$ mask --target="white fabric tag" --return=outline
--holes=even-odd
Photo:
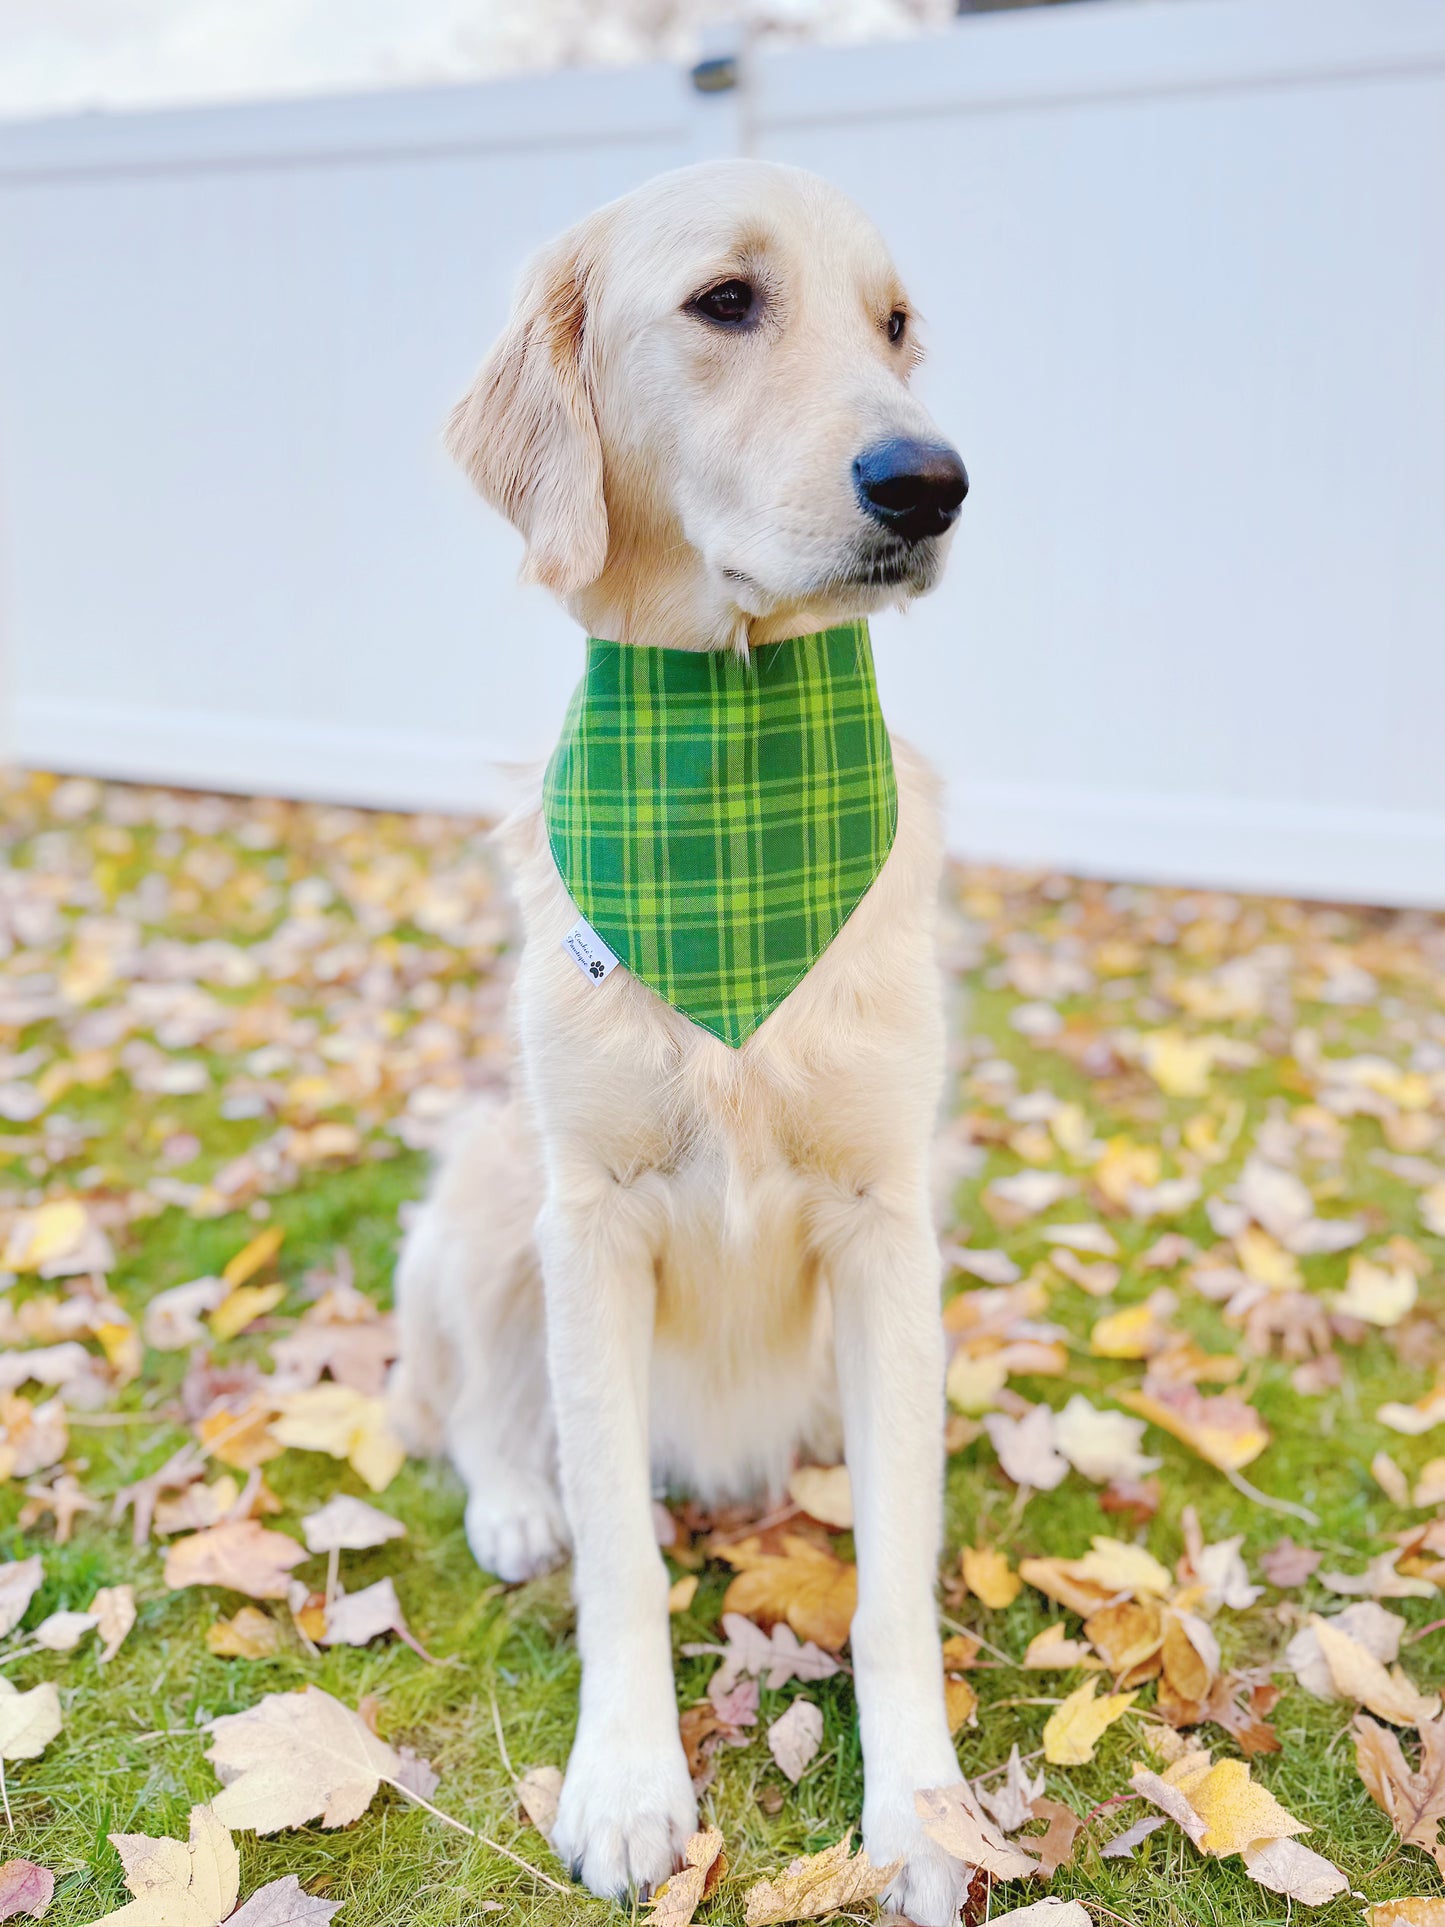
[[[601,984],[618,965],[619,959],[600,938],[585,919],[580,917],[563,939],[563,947],[591,982]]]

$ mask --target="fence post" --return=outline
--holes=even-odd
[[[747,22],[727,21],[706,24],[700,32],[697,58],[687,77],[692,91],[692,160],[701,161],[745,156],[752,151],[750,104],[751,29]]]

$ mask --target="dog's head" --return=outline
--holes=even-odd
[[[846,197],[812,174],[764,163],[729,161],[666,175],[588,218],[546,249],[528,269],[509,325],[451,418],[448,443],[482,492],[527,538],[526,575],[552,589],[594,633],[621,634],[636,626],[698,646],[797,633],[923,593],[935,583],[968,481],[962,463],[907,386],[919,353],[909,301],[877,230]]]

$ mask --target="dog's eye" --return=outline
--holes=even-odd
[[[697,297],[690,305],[695,312],[712,321],[724,324],[737,324],[747,319],[754,305],[754,290],[747,282],[737,279],[731,279],[715,286]]]
[[[887,323],[887,336],[890,343],[896,343],[903,337],[907,324],[907,315],[902,309],[895,309],[890,313]]]

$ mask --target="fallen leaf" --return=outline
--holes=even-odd
[[[820,1708],[805,1699],[797,1699],[767,1730],[767,1744],[775,1762],[787,1778],[796,1786],[819,1749],[823,1732],[823,1721]]]
[[[727,1644],[721,1650],[722,1664],[714,1681],[725,1692],[739,1677],[756,1676],[772,1691],[794,1679],[814,1681],[834,1676],[839,1670],[839,1662],[812,1641],[801,1643],[789,1625],[779,1622],[767,1632],[739,1613],[724,1611],[721,1621]],[[720,1651],[717,1647],[689,1645],[682,1648],[687,1657]]]
[[[850,1479],[845,1465],[829,1467],[802,1466],[793,1473],[788,1488],[790,1496],[803,1512],[827,1526],[841,1530],[851,1529],[854,1521]]]
[[[244,1285],[277,1256],[285,1237],[284,1226],[273,1224],[263,1229],[229,1260],[223,1269],[222,1278],[228,1287],[234,1288]]]
[[[1335,1692],[1362,1705],[1381,1719],[1396,1725],[1415,1725],[1432,1720],[1440,1713],[1440,1696],[1420,1694],[1398,1666],[1387,1672],[1383,1664],[1334,1622],[1313,1615],[1309,1622],[1326,1662]]]
[[[327,1603],[325,1610],[325,1628],[316,1643],[328,1647],[337,1645],[362,1646],[387,1633],[395,1633],[412,1643],[392,1578],[387,1577],[355,1593],[339,1593]]]
[[[1159,1466],[1160,1460],[1143,1455],[1141,1447],[1145,1421],[1119,1412],[1096,1409],[1082,1394],[1075,1394],[1054,1418],[1053,1437],[1055,1445],[1079,1473],[1097,1484],[1122,1479],[1138,1479]]]
[[[992,1914],[989,1927],[1093,1927],[1093,1921],[1085,1906],[1079,1900],[1067,1901],[1057,1896],[1047,1896],[1042,1899],[1002,1914]]]
[[[286,1599],[290,1570],[309,1555],[296,1540],[248,1520],[231,1520],[173,1542],[166,1551],[165,1584],[174,1590],[194,1585],[215,1585],[243,1593],[254,1599]]]
[[[1361,1574],[1348,1574],[1336,1571],[1320,1571],[1319,1582],[1342,1596],[1364,1596],[1376,1598],[1430,1597],[1437,1589],[1431,1580],[1401,1573],[1397,1568],[1403,1552],[1398,1549],[1375,1556]]]
[[[916,1792],[915,1807],[926,1834],[956,1860],[1002,1879],[1028,1877],[1038,1869],[1034,1857],[1009,1841],[984,1811],[968,1782],[960,1781],[945,1787]]]
[[[1001,1610],[1012,1604],[1022,1589],[1023,1582],[1010,1566],[1007,1557],[1001,1552],[992,1548],[964,1547],[960,1556],[962,1576],[971,1593],[991,1610]]]
[[[1092,1537],[1090,1553],[1069,1563],[1073,1578],[1104,1589],[1109,1593],[1151,1594],[1162,1597],[1169,1592],[1172,1581],[1167,1569],[1145,1549],[1103,1534]]]
[[[1035,1816],[1048,1822],[1044,1837],[1029,1844],[1036,1846],[1039,1856],[1038,1876],[1043,1880],[1050,1880],[1057,1871],[1071,1861],[1076,1841],[1085,1824],[1073,1811],[1062,1803],[1048,1799],[1039,1799],[1035,1805]]]
[[[1246,1762],[1227,1758],[1211,1764],[1207,1755],[1187,1755],[1165,1772],[1164,1781],[1182,1792],[1203,1826],[1197,1843],[1205,1853],[1220,1857],[1240,1853],[1249,1844],[1305,1832],[1308,1828],[1284,1810],[1265,1787],[1253,1780]]]
[[[728,1865],[721,1830],[711,1828],[694,1834],[683,1849],[683,1867],[659,1886],[652,1898],[651,1911],[646,1917],[650,1927],[691,1927],[697,1907],[710,1895],[727,1872]]]
[[[1410,1486],[1405,1474],[1387,1452],[1381,1450],[1376,1453],[1370,1464],[1371,1474],[1393,1504],[1402,1508],[1410,1505]]]
[[[1147,1378],[1143,1389],[1119,1391],[1119,1402],[1169,1433],[1221,1470],[1238,1471],[1257,1458],[1269,1443],[1270,1433],[1257,1412],[1234,1394],[1203,1395],[1193,1386],[1150,1384]]]
[[[96,1627],[98,1621],[92,1614],[75,1611],[58,1611],[49,1615],[35,1628],[32,1637],[39,1646],[51,1652],[72,1652],[79,1644],[82,1638]]]
[[[1324,1555],[1312,1549],[1298,1545],[1286,1536],[1259,1558],[1260,1569],[1271,1584],[1282,1589],[1292,1589],[1304,1584],[1322,1562]]]
[[[281,1633],[279,1625],[271,1616],[253,1606],[244,1606],[230,1619],[220,1618],[207,1629],[206,1642],[208,1650],[217,1656],[256,1659],[272,1658],[281,1649]]]
[[[745,1927],[772,1927],[776,1924],[816,1919],[846,1907],[869,1903],[882,1893],[896,1871],[896,1866],[874,1868],[864,1848],[850,1858],[851,1832],[840,1841],[818,1853],[794,1859],[775,1880],[764,1879],[754,1884],[745,1895]]]
[[[135,1623],[137,1615],[133,1585],[123,1585],[98,1589],[91,1603],[89,1613],[100,1635],[101,1647],[98,1658],[100,1664],[106,1664],[115,1656]]]
[[[239,1470],[252,1471],[279,1456],[285,1447],[271,1429],[276,1407],[271,1396],[264,1392],[257,1392],[248,1397],[223,1400],[206,1413],[197,1426],[198,1437],[214,1459]]]
[[[1016,1484],[1040,1491],[1054,1490],[1067,1474],[1070,1462],[1055,1448],[1053,1440],[1053,1413],[1047,1405],[1037,1404],[1020,1420],[1001,1413],[988,1413],[983,1422],[1005,1473]]]
[[[62,1716],[57,1687],[53,1681],[46,1681],[25,1692],[19,1692],[8,1679],[0,1675],[0,1762],[38,1757],[61,1730]],[[3,1769],[0,1769],[0,1791],[4,1786]],[[8,1796],[4,1803],[8,1819]]]
[[[1015,1832],[1034,1818],[1034,1807],[1045,1791],[1045,1776],[1042,1771],[1032,1781],[1024,1768],[1017,1743],[1011,1748],[1003,1780],[998,1787],[991,1789],[980,1779],[973,1782],[974,1795],[1003,1833]]]
[[[1097,1663],[1087,1642],[1074,1640],[1066,1636],[1064,1622],[1058,1622],[1046,1628],[1032,1639],[1021,1662],[1025,1669],[1046,1671],[1071,1670],[1082,1665]]]
[[[1157,1599],[1117,1600],[1093,1613],[1085,1622],[1084,1630],[1095,1651],[1121,1684],[1138,1685],[1158,1672],[1158,1661],[1165,1639],[1165,1618]]]
[[[1445,1927],[1445,1898],[1437,1897],[1404,1898],[1378,1903],[1366,1909],[1363,1917],[1366,1927]]]
[[[147,1345],[162,1351],[182,1350],[203,1342],[207,1333],[201,1319],[220,1305],[231,1290],[223,1278],[202,1277],[159,1293],[147,1303],[143,1317],[143,1334]]]
[[[556,1820],[563,1783],[563,1773],[553,1765],[543,1765],[528,1770],[517,1783],[517,1796],[530,1823],[545,1839],[549,1839]]]
[[[767,1553],[758,1539],[749,1539],[720,1549],[722,1557],[738,1570],[723,1600],[724,1611],[754,1618],[767,1628],[783,1619],[799,1637],[836,1653],[846,1642],[857,1599],[857,1566],[841,1561],[834,1554],[797,1535],[783,1535],[781,1553]]]
[[[18,1625],[43,1581],[42,1560],[38,1554],[27,1558],[0,1565],[0,1638],[8,1634]]]
[[[53,1896],[55,1881],[51,1872],[28,1860],[15,1858],[0,1865],[0,1922],[25,1914],[36,1919],[43,1916]]]
[[[226,1927],[304,1927],[304,1923],[315,1923],[315,1927],[325,1927],[344,1902],[326,1900],[323,1896],[305,1893],[294,1874],[278,1878],[255,1892],[227,1921]]]
[[[1390,1664],[1397,1658],[1406,1623],[1402,1618],[1369,1601],[1353,1604],[1327,1622],[1363,1647],[1375,1660]],[[1282,1662],[1309,1692],[1322,1699],[1340,1698],[1312,1620],[1293,1635],[1282,1656]]]
[[[324,1452],[347,1461],[374,1493],[386,1489],[405,1461],[405,1449],[389,1426],[387,1401],[382,1396],[368,1396],[341,1384],[325,1383],[284,1396],[280,1402],[280,1416],[272,1422],[272,1434],[282,1445]]]
[[[286,1296],[286,1287],[281,1281],[266,1285],[239,1285],[232,1288],[224,1299],[210,1314],[209,1325],[214,1337],[223,1342],[234,1338],[279,1304]]]
[[[1091,1678],[1068,1696],[1053,1712],[1045,1724],[1043,1738],[1045,1757],[1050,1764],[1062,1766],[1086,1764],[1093,1759],[1096,1744],[1102,1733],[1130,1707],[1138,1695],[1134,1692],[1120,1693],[1096,1699],[1097,1679]]]
[[[1386,1814],[1400,1839],[1429,1853],[1445,1877],[1445,1843],[1439,1839],[1440,1821],[1445,1818],[1445,1719],[1438,1718],[1420,1724],[1420,1767],[1410,1768],[1396,1734],[1359,1713],[1354,1720],[1357,1768],[1368,1793]]]
[[[1168,1823],[1164,1815],[1154,1815],[1138,1820],[1115,1836],[1100,1848],[1101,1857],[1105,1859],[1117,1859],[1132,1858],[1139,1845],[1159,1828]]]
[[[392,1539],[406,1536],[406,1528],[401,1521],[355,1497],[342,1494],[335,1497],[324,1506],[302,1519],[301,1526],[308,1550],[313,1554],[329,1553],[334,1550],[365,1550],[374,1548]]]
[[[1261,1886],[1308,1906],[1319,1906],[1349,1889],[1349,1880],[1343,1872],[1322,1856],[1292,1838],[1277,1837],[1253,1841],[1242,1848],[1241,1857],[1248,1875]]]
[[[670,1615],[679,1615],[686,1612],[691,1606],[695,1598],[699,1584],[699,1576],[695,1574],[684,1574],[670,1586],[668,1596],[668,1610]]]
[[[1395,1327],[1413,1308],[1418,1295],[1418,1282],[1413,1272],[1405,1264],[1389,1267],[1375,1263],[1362,1255],[1355,1253],[1350,1262],[1345,1290],[1333,1299],[1336,1313],[1381,1328]]]
[[[399,1754],[376,1735],[359,1715],[317,1687],[309,1685],[299,1692],[270,1694],[245,1712],[218,1717],[205,1727],[213,1742],[206,1756],[216,1768],[224,1787],[211,1806],[226,1825],[268,1834],[317,1819],[323,1827],[340,1827],[357,1820],[370,1804],[382,1781],[396,1785],[404,1764]]]
[[[976,1691],[968,1681],[950,1674],[945,1676],[944,1687],[945,1713],[950,1734],[955,1735],[967,1724],[973,1721],[977,1711],[978,1699]]]

